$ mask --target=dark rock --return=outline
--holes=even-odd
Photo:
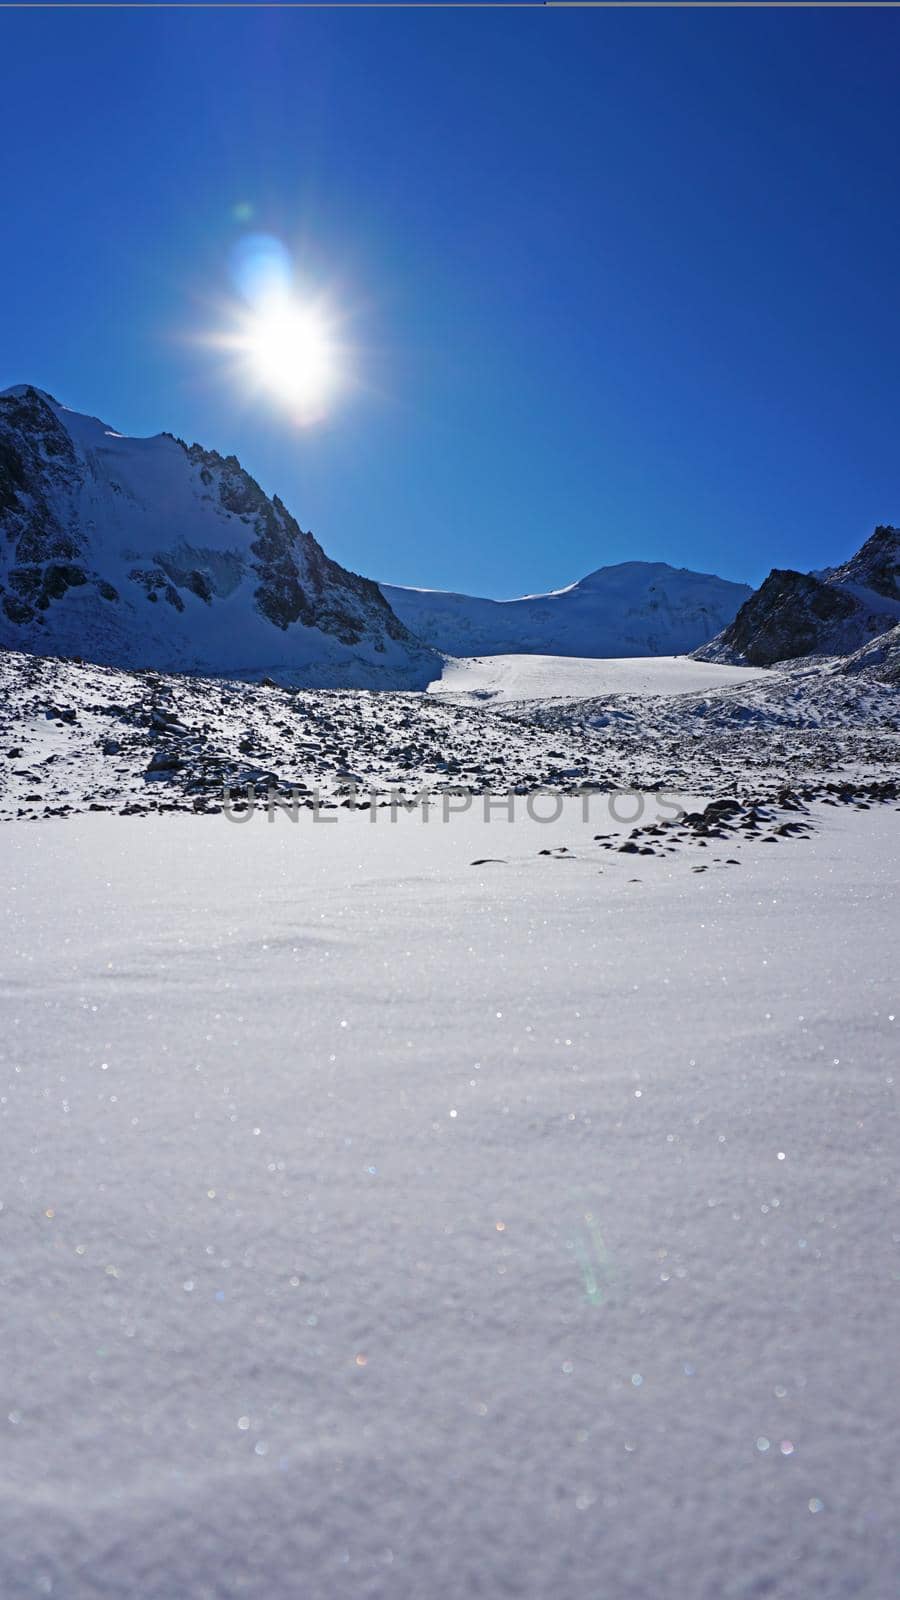
[[[147,774],[165,773],[179,770],[182,765],[182,760],[179,754],[173,751],[162,750],[154,753],[146,769]]]

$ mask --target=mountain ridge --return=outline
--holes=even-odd
[[[44,654],[79,654],[110,665],[275,676],[292,682],[419,688],[434,674],[436,658],[397,620],[376,584],[331,560],[310,532],[304,532],[276,494],[269,498],[237,459],[163,433],[144,439],[129,438],[97,419],[72,411],[33,386],[19,385],[0,393],[0,620],[0,644]]]

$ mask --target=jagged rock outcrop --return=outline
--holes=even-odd
[[[50,655],[77,655],[109,665],[274,676],[284,682],[365,687],[424,687],[436,674],[437,658],[397,619],[375,582],[341,568],[297,522],[277,496],[269,498],[236,459],[165,434],[149,439],[127,439],[93,418],[68,410],[42,391],[26,386],[0,394],[0,644]]]
[[[821,576],[774,568],[757,591],[743,604],[733,621],[708,644],[692,652],[696,659],[765,666],[810,655],[847,655],[892,629],[900,619],[900,530],[881,525],[849,561]]]
[[[847,562],[828,574],[828,583],[835,585],[849,586],[856,585],[887,598],[900,601],[900,530],[888,525],[879,525],[857,553]]]

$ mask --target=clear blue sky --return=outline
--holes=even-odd
[[[502,596],[559,586],[607,562],[652,558],[758,582],[772,564],[814,567],[844,558],[880,520],[900,521],[900,169],[897,78],[900,14],[872,12],[533,11],[0,12],[3,233],[0,308],[0,386],[27,380],[131,433],[173,432],[231,452],[347,565],[381,579]],[[300,432],[268,401],[250,407],[204,349],[179,336],[209,325],[210,303],[231,294],[228,265],[240,202],[254,206],[253,223],[290,243],[305,282],[329,285],[349,310],[364,381],[323,425]]]

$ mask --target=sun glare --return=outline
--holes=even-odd
[[[325,409],[337,379],[337,357],[327,322],[319,312],[286,303],[254,313],[247,323],[245,347],[254,376],[268,389],[302,413],[314,414]]]

